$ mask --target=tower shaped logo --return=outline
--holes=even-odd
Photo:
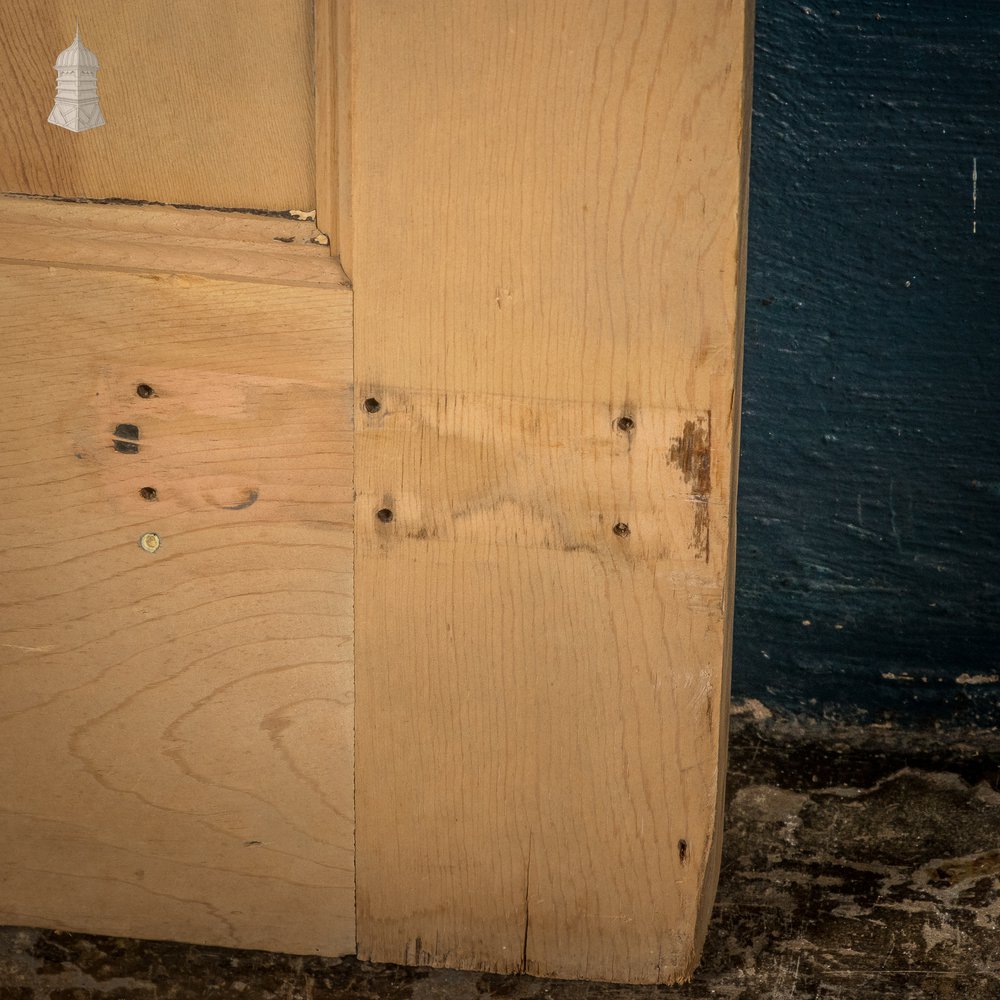
[[[98,64],[97,56],[81,42],[78,24],[76,34],[72,44],[58,55],[54,67],[57,74],[57,89],[55,103],[47,122],[75,132],[80,132],[106,124],[99,105],[96,79]]]

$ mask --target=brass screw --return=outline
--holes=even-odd
[[[160,546],[160,536],[154,532],[149,532],[142,535],[139,540],[139,544],[142,549],[149,553],[153,553],[157,551]]]

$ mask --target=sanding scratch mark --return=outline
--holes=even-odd
[[[972,231],[975,236],[977,230],[976,212],[977,204],[977,184],[978,180],[977,167],[977,158],[974,156],[972,171],[972,215],[973,213]]]

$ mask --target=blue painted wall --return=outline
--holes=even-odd
[[[787,710],[834,718],[1000,725],[1000,397],[1000,2],[992,0],[757,0],[748,287],[733,694]]]

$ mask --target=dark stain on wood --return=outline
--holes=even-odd
[[[135,424],[121,423],[115,427],[113,434],[113,446],[115,451],[124,454],[137,454],[140,447],[138,443],[140,435],[139,429]]]
[[[222,509],[233,511],[238,511],[246,509],[256,503],[259,497],[259,493],[256,489],[248,488],[245,492],[245,496],[243,500],[233,505],[224,505]]]
[[[694,529],[692,539],[692,548],[707,561],[709,556],[709,514],[708,503],[711,493],[711,413],[705,418],[685,421],[682,434],[672,442],[668,455],[669,461],[677,466],[690,489],[695,506]]]

